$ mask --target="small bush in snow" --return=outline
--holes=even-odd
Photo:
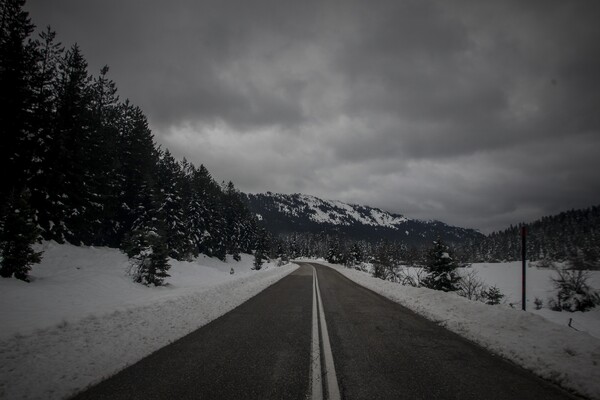
[[[468,270],[468,272],[462,273],[461,278],[458,284],[459,288],[457,294],[471,300],[484,302],[489,305],[493,305],[500,304],[505,295],[501,293],[499,289],[495,286],[488,287],[478,276],[476,270]]]
[[[543,307],[543,300],[537,297],[536,297],[534,301],[535,309],[537,310],[541,310]]]
[[[484,282],[477,276],[477,272],[471,269],[467,272],[462,274],[459,284],[458,294],[470,300],[480,301],[484,299],[484,293],[486,289]]]
[[[558,292],[556,298],[550,299],[549,304],[550,308],[556,311],[586,311],[600,304],[600,295],[591,288],[588,284],[589,272],[584,270],[562,269],[557,269],[557,276],[552,279],[554,285]]]
[[[406,286],[419,287],[422,285],[422,280],[426,277],[426,272],[424,268],[416,267],[411,268],[402,266],[397,269],[396,278],[399,283]]]
[[[384,280],[388,280],[389,276],[389,270],[388,266],[378,262],[374,262],[376,263],[373,263],[372,274],[373,277],[378,278]]]
[[[359,271],[370,273],[372,268],[371,264],[364,262],[362,262],[354,266],[354,270],[355,269]]]
[[[501,293],[499,289],[495,286],[491,286],[493,287],[490,287],[482,293],[484,302],[489,305],[495,305],[500,304],[505,295]]]

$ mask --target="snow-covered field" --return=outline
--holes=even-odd
[[[266,263],[261,271],[251,271],[252,257],[244,254],[240,263],[230,260],[226,263],[205,257],[189,262],[172,261],[167,286],[155,288],[133,283],[127,274],[128,264],[127,257],[116,249],[81,247],[47,242],[43,244],[44,256],[42,263],[34,267],[31,274],[32,282],[28,284],[14,279],[0,279],[0,399],[57,399],[66,397],[114,373],[229,311],[296,269],[294,265],[277,267]],[[229,274],[232,267],[235,273]]]
[[[537,314],[548,320],[567,327],[571,318],[571,326],[577,330],[586,332],[600,339],[600,307],[584,312],[558,312],[550,310],[548,303],[548,299],[556,296],[556,290],[552,284],[551,278],[557,275],[553,269],[530,267],[526,269],[527,285],[527,311]],[[478,276],[487,284],[497,286],[502,293],[506,295],[505,304],[512,304],[516,309],[521,309],[521,282],[522,266],[521,262],[509,262],[507,263],[480,263],[472,265],[472,269],[476,271]],[[589,285],[600,292],[600,271],[589,271]],[[541,310],[536,310],[534,302],[537,297],[543,302]]]
[[[552,294],[550,278],[552,271],[533,268],[528,268],[528,283],[531,302],[526,313],[520,310],[520,272],[518,263],[490,264],[477,264],[473,267],[488,285],[497,285],[509,299],[503,304],[492,306],[466,299],[455,294],[407,286],[371,277],[368,273],[321,262],[337,270],[350,279],[392,300],[397,302],[463,336],[563,387],[594,399],[600,399],[600,339],[590,334],[598,335],[597,325],[600,315],[598,311],[583,313],[553,312],[546,308],[535,312],[532,301],[536,295],[545,301]],[[600,276],[596,271],[591,279],[592,287],[599,288]],[[589,329],[590,333],[575,330],[567,326],[569,317],[574,319],[573,327]],[[519,303],[513,309],[510,302]]]

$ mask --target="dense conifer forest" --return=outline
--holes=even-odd
[[[583,258],[591,263],[597,263],[600,259],[600,206],[594,206],[585,209],[573,210],[562,212],[556,215],[544,217],[536,221],[526,224],[520,224],[491,234],[479,240],[466,242],[459,250],[462,257],[474,262],[485,261],[489,262],[521,260],[521,228],[525,226],[527,233],[527,257],[531,260],[542,260],[563,261]]]
[[[90,72],[82,50],[77,44],[67,47],[62,45],[50,26],[34,36],[35,27],[24,8],[25,0],[1,0],[0,5],[0,164],[0,248],[2,259],[0,275],[26,280],[31,264],[39,262],[41,254],[33,250],[32,244],[42,239],[75,244],[121,247],[137,265],[136,280],[146,284],[160,284],[167,274],[167,256],[180,260],[203,254],[224,259],[228,253],[237,259],[240,252],[252,252],[257,241],[256,219],[241,201],[239,192],[232,183],[217,183],[206,168],[175,159],[168,150],[157,146],[143,111],[129,101],[119,99],[116,83],[109,78],[109,68],[105,65],[96,76]]]

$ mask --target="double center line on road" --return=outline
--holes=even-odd
[[[311,370],[311,398],[314,400],[323,400],[323,382],[322,378],[325,376],[327,392],[327,399],[332,400],[340,400],[340,394],[331,348],[318,281],[318,278],[316,270],[313,265],[313,298],[312,321]],[[320,336],[323,343],[322,347],[324,363],[324,372],[321,363],[321,349],[319,335],[319,325],[320,327]]]

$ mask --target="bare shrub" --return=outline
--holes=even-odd
[[[461,279],[459,283],[459,287],[458,294],[470,300],[481,301],[485,298],[483,294],[486,289],[486,286],[482,280],[477,276],[477,271],[470,269],[468,272],[461,274]]]
[[[556,270],[557,276],[551,278],[554,286],[558,291],[556,298],[550,299],[549,304],[550,308],[556,311],[586,311],[600,304],[600,295],[590,287],[588,283],[589,275],[589,271],[578,269],[568,269],[564,268]]]

